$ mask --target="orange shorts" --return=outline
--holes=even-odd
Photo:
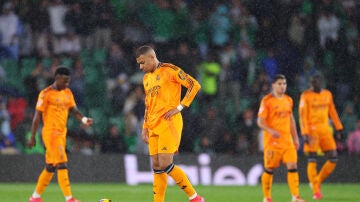
[[[264,167],[267,168],[275,168],[279,167],[281,162],[286,163],[294,162],[297,163],[297,152],[295,148],[284,149],[280,149],[266,148],[268,149],[264,149]]]
[[[149,129],[149,141],[148,139],[149,145],[148,143],[149,149],[149,155],[153,155],[161,153],[176,153],[178,150],[180,143],[181,139],[181,135],[183,126],[183,122],[182,118],[181,113],[177,113],[169,120],[162,119],[158,125],[154,128],[153,129]]]
[[[46,164],[57,164],[67,162],[68,160],[66,152],[66,131],[64,132],[48,132],[50,131],[44,132],[43,130],[42,136],[43,142],[46,150],[45,154],[45,158]]]
[[[309,135],[309,144],[304,144],[304,152],[318,152],[320,148],[321,150],[321,151],[325,152],[327,151],[336,150],[336,144],[332,133],[329,127],[324,127],[314,130],[312,130]]]

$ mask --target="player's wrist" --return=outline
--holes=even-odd
[[[82,117],[81,121],[84,125],[85,124],[88,122],[89,118],[85,116],[83,117]]]
[[[180,104],[177,106],[177,110],[179,111],[182,111],[184,107]]]

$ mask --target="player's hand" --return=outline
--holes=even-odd
[[[305,144],[309,144],[310,140],[310,138],[308,134],[304,134],[303,137],[303,139]]]
[[[84,115],[84,118],[83,116],[81,120],[82,124],[83,124],[87,126],[91,126],[93,123],[94,122],[92,118],[86,117]]]
[[[36,141],[35,136],[31,136],[27,143],[27,145],[30,149],[36,145]]]
[[[335,140],[340,141],[341,141],[344,136],[343,131],[344,130],[337,130],[335,134]]]
[[[180,112],[177,108],[176,108],[169,110],[166,114],[165,112],[164,118],[165,120],[169,120],[172,116]]]
[[[300,139],[296,138],[294,139],[294,143],[296,150],[299,150],[300,146],[299,140]]]
[[[271,129],[268,130],[268,132],[273,136],[271,137],[278,138],[280,137],[280,133],[278,131]]]
[[[148,139],[149,135],[148,130],[149,129],[143,128],[141,136],[142,140],[147,144],[148,144]]]

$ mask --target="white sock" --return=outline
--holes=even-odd
[[[40,196],[42,195],[38,194],[35,190],[32,195],[33,198],[40,198]]]
[[[191,197],[190,195],[189,200],[191,200],[197,197],[198,194],[195,192]]]
[[[65,199],[68,200],[72,198],[72,196],[65,196]]]

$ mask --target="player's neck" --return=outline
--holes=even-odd
[[[273,96],[277,98],[281,98],[284,97],[285,93],[280,93],[272,92]]]
[[[161,65],[163,63],[157,60],[155,63],[155,65],[152,71],[150,72],[152,73],[156,71],[156,69],[158,69]]]
[[[51,86],[52,89],[56,90],[61,91],[61,89],[57,87],[56,82],[54,82]]]
[[[312,91],[316,93],[321,93],[322,89],[323,88],[316,88],[312,87]]]

